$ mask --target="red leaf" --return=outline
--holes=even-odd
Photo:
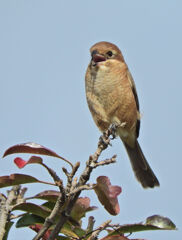
[[[116,235],[112,236],[107,236],[99,240],[146,240],[144,239],[130,239],[124,236],[119,235]]]
[[[104,205],[105,209],[112,215],[116,215],[119,214],[120,210],[120,209],[117,197],[121,192],[122,191],[121,187],[117,186],[112,186],[108,177],[104,176],[101,176],[97,178],[97,183],[94,189],[98,197],[98,198],[102,205]]]
[[[90,206],[90,199],[87,197],[80,197],[76,202],[71,213],[72,218],[78,221],[83,217],[85,216],[86,212],[95,210],[96,209],[98,208],[94,206]]]
[[[12,174],[9,176],[1,176],[0,179],[0,188],[3,188],[4,187],[16,185],[23,184],[27,183],[40,182],[39,180],[31,176],[22,174]]]
[[[130,240],[128,238],[120,235],[116,235],[114,236],[107,236],[99,240]],[[133,240],[134,240],[134,239],[133,238]]]
[[[38,233],[39,231],[42,227],[43,226],[39,224],[35,224],[35,225],[30,226],[31,229]],[[49,237],[51,233],[51,230],[47,230],[43,237],[42,236],[42,240],[48,240]]]
[[[42,158],[36,156],[32,156],[29,160],[26,161],[21,158],[18,157],[14,159],[14,163],[20,168],[22,168],[26,166],[28,164],[33,164],[37,163],[38,164],[42,163]]]
[[[61,193],[57,191],[53,190],[49,190],[41,192],[34,196],[28,199],[33,199],[31,198],[46,200],[52,202],[56,202],[58,197],[59,197]]]
[[[59,155],[53,151],[39,144],[31,142],[27,143],[24,143],[15,145],[11,147],[6,150],[3,156],[4,157],[11,154],[18,153],[26,153],[37,154],[50,156],[59,158],[63,160],[69,164],[73,167],[72,163],[67,160]]]

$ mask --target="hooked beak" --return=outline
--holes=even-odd
[[[92,62],[94,66],[98,64],[97,63],[105,61],[106,59],[103,55],[99,54],[96,52],[92,54]]]

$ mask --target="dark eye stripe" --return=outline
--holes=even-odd
[[[91,54],[91,56],[92,56],[98,53],[98,51],[97,50],[93,50]]]

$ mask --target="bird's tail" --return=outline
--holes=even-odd
[[[137,179],[141,184],[144,188],[148,188],[148,187],[152,188],[156,186],[159,186],[159,182],[154,173],[150,167],[145,157],[137,140],[134,147],[131,147],[125,143],[124,144],[128,154],[134,172]]]

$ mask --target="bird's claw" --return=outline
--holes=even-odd
[[[105,149],[106,148],[107,148],[108,145],[112,146],[110,142],[110,139],[108,139],[104,136],[106,135],[104,133],[101,137],[100,135],[99,142],[99,143],[103,145]]]
[[[111,140],[115,139],[117,135],[116,132],[116,131],[118,127],[119,126],[115,124],[111,124],[110,128],[111,136]]]

